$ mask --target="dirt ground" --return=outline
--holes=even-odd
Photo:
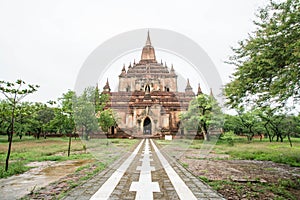
[[[201,158],[192,150],[188,150],[179,160],[183,165],[195,175],[199,177],[213,187],[227,199],[300,199],[300,168],[287,166],[289,165],[275,163],[268,161],[240,160],[228,160],[228,155],[211,154],[206,158]]]
[[[199,155],[199,150],[188,149],[183,151],[178,161],[196,176],[209,184],[227,199],[237,200],[244,199],[300,199],[300,167],[291,167],[287,165],[275,163],[268,161],[238,160],[229,160],[229,156],[211,153],[204,157]],[[63,177],[51,183],[46,185],[41,189],[36,189],[31,192],[27,190],[27,195],[22,199],[55,199],[72,188],[75,187],[83,181],[85,176],[96,168],[95,164],[76,173],[68,173]],[[47,163],[46,168],[40,166],[33,170],[40,170],[34,173],[49,172],[46,170],[57,166],[53,163]],[[177,156],[179,155],[179,151],[174,151],[172,148],[172,152],[177,152]],[[18,179],[20,183],[20,176]]]
[[[58,162],[54,161],[32,162],[27,165],[33,168],[22,174],[9,177],[8,178],[0,179],[0,187],[1,199],[18,199],[24,196],[34,192],[39,189],[45,187],[49,187],[53,183],[59,182],[59,180],[65,180],[66,176],[75,172],[78,167],[86,165],[92,162],[92,160],[71,160],[67,161]]]

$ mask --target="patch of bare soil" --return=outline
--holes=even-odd
[[[287,166],[289,165],[275,163],[268,161],[238,160],[228,160],[228,155],[209,154],[207,158],[199,157],[194,151],[186,151],[184,156],[182,156],[179,160],[185,167],[195,175],[199,177],[210,185],[220,193],[227,199],[272,199],[280,197],[284,199],[300,199],[300,168]]]
[[[39,188],[44,187],[70,174],[75,172],[78,167],[85,165],[91,162],[91,160],[71,160],[67,161],[58,162],[54,161],[32,162],[27,165],[33,168],[22,174],[13,176],[0,180],[0,187],[1,199],[18,199],[25,195],[32,193]]]
[[[87,180],[85,179],[88,179],[87,175],[97,169],[97,165],[95,162],[90,165],[77,172],[73,173],[71,173],[56,181],[49,184],[44,187],[30,193],[22,197],[23,200],[31,199],[29,200],[35,200],[44,199],[42,200],[58,199],[62,198],[64,194],[71,190],[73,188],[81,184]]]

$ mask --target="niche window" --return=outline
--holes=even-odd
[[[127,86],[126,88],[126,92],[130,92],[130,86]]]

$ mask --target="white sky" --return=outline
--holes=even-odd
[[[26,100],[35,101],[42,101],[55,100],[69,89],[73,89],[79,69],[91,52],[103,42],[112,37],[123,32],[141,28],[156,28],[169,29],[185,35],[200,45],[207,53],[218,69],[224,83],[229,81],[228,76],[233,72],[233,67],[223,63],[231,53],[230,46],[236,46],[238,41],[246,38],[248,33],[255,29],[252,21],[257,8],[266,5],[269,0],[187,0],[183,1],[169,0],[153,0],[149,1],[139,0],[126,1],[116,0],[88,0],[84,1],[68,0],[8,0],[0,0],[0,79],[11,81],[21,78],[27,82],[40,85],[39,91],[27,97]],[[197,83],[192,83],[195,90]]]

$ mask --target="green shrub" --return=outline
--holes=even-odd
[[[30,167],[25,166],[24,163],[25,162],[16,161],[18,162],[11,162],[9,165],[8,171],[6,173],[5,168],[4,164],[3,163],[1,167],[0,168],[0,178],[5,178],[16,174],[20,174],[23,173],[29,169]]]
[[[230,146],[234,146],[234,139],[235,135],[233,131],[228,131],[230,132],[226,132],[221,135],[221,140],[227,141],[225,142]]]

